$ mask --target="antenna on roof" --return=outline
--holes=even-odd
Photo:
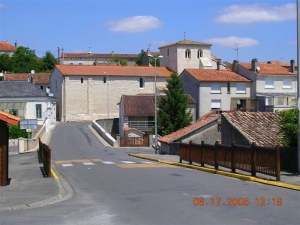
[[[184,41],[185,39],[185,30],[184,32]]]
[[[239,44],[244,44],[242,43],[236,43],[235,41],[234,46],[236,46],[236,47],[232,49],[237,51],[237,62],[238,60],[238,54],[239,48]]]
[[[148,50],[150,51],[151,44],[148,44],[150,45],[146,45],[148,46]]]
[[[89,47],[89,52],[87,53],[91,54],[91,47]]]

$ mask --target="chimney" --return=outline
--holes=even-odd
[[[238,67],[239,61],[238,60],[234,60],[233,63],[232,68],[233,72],[238,73]]]
[[[16,40],[14,44],[16,49],[18,46],[17,41]]]
[[[220,60],[218,60],[217,63],[217,70],[220,71]]]
[[[251,70],[256,72],[257,64],[258,60],[255,58],[253,58],[251,63],[252,67],[251,65]]]
[[[295,71],[295,60],[290,60],[291,72],[294,73]]]

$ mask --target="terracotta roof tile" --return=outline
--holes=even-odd
[[[142,131],[135,128],[127,127],[125,127],[124,130],[124,132],[128,132],[132,130],[136,131],[144,135],[146,133]]]
[[[197,122],[191,125],[181,129],[168,135],[166,135],[159,139],[160,142],[169,143],[178,139],[194,131],[211,122],[219,119],[220,115],[221,114],[216,114],[215,112],[211,112],[206,115],[199,118]]]
[[[244,77],[236,73],[229,70],[224,70],[204,69],[185,69],[186,73],[187,72],[196,79],[201,82],[252,82],[251,80]]]
[[[272,112],[247,112],[235,111],[233,112],[227,112],[222,114],[232,126],[239,130],[250,143],[255,142],[259,146],[272,146],[281,145],[279,139],[281,136],[279,132],[279,127],[277,123],[281,117],[277,114]]]
[[[32,74],[24,73],[18,73],[14,74],[6,74],[3,76],[3,80],[6,81],[28,81],[29,76],[30,77],[33,77],[33,83],[39,85],[48,85],[50,82],[50,73],[37,73],[33,75]]]
[[[56,68],[61,72],[63,76],[102,76],[106,73],[110,76],[127,76],[125,77],[133,76],[150,77],[154,77],[154,67],[150,67],[146,66],[145,67],[139,66],[97,66],[83,65],[85,66],[79,65],[56,65]],[[156,67],[156,73],[157,77],[161,77],[170,78],[171,72],[165,67]]]
[[[17,126],[19,124],[20,120],[20,118],[16,116],[10,114],[2,111],[0,109],[0,120],[4,121],[10,124]]]
[[[18,49],[9,43],[4,41],[1,41],[0,44],[0,51],[5,51],[14,52]]]
[[[138,54],[119,54],[115,53],[111,54],[101,54],[83,53],[63,53],[62,52],[61,57],[74,58],[115,58],[117,56],[121,58],[129,58],[136,59],[138,56]]]
[[[278,64],[277,64],[259,63],[257,64],[260,68],[259,72],[257,72],[257,75],[295,75],[296,77],[296,73],[293,73],[288,69]],[[241,65],[246,68],[246,69],[251,70],[252,66],[250,63],[238,63]]]
[[[202,42],[198,42],[185,39],[183,40],[169,44],[168,44],[164,46],[159,47],[159,49],[162,48],[168,47],[174,45],[190,45],[205,46],[212,46],[212,44]]]

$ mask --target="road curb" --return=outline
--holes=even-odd
[[[207,168],[199,166],[187,164],[176,162],[172,162],[155,158],[144,156],[143,156],[136,154],[130,154],[128,155],[134,157],[138,158],[145,159],[152,161],[163,163],[171,165],[183,167],[202,171],[216,174],[235,178],[242,180],[244,180],[256,182],[268,185],[270,185],[278,187],[285,188],[293,190],[300,191],[300,186],[289,184],[284,183],[276,181],[273,181],[255,177],[239,174],[208,168]]]

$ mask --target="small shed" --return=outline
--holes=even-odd
[[[0,186],[6,186],[8,183],[8,174],[9,168],[8,170],[9,160],[8,147],[9,145],[8,143],[9,139],[9,133],[8,124],[14,125],[18,125],[20,121],[20,118],[4,112],[0,110]]]

